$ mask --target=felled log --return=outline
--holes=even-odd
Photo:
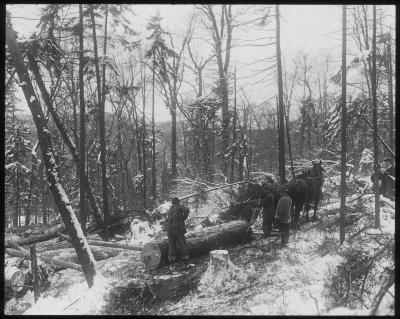
[[[40,257],[43,261],[55,264],[56,265],[66,268],[70,268],[82,271],[81,265],[76,263],[72,263],[63,261],[49,257],[39,254],[41,255],[37,257]],[[6,251],[9,255],[17,257],[26,257],[30,258],[30,254],[21,251],[8,248],[7,247]]]
[[[234,221],[205,228],[200,230],[188,232],[185,236],[186,240],[189,257],[192,258],[206,254],[213,250],[231,247],[245,242],[249,240],[251,236],[251,229],[247,222],[241,220],[239,221]],[[160,265],[165,265],[168,261],[168,239],[164,237],[156,242],[161,253],[161,258]]]
[[[142,249],[142,247],[141,246],[137,246],[127,245],[116,243],[102,241],[88,240],[87,241],[89,245],[101,246],[105,247],[118,248],[130,250],[141,251]]]
[[[5,243],[5,247],[8,248],[12,247],[10,243],[11,242],[15,242],[18,246],[30,245],[34,243],[42,242],[51,239],[58,237],[58,232],[64,231],[65,229],[65,225],[61,223],[55,225],[48,229],[44,228],[42,230],[44,233],[37,235],[30,236],[25,238],[21,238],[16,240],[11,236],[7,236],[7,234],[6,233]]]
[[[143,279],[133,278],[129,278],[121,285],[115,285],[110,291],[107,297],[107,302],[104,309],[104,313],[111,314],[125,315],[138,314],[154,314],[154,305],[160,301],[171,300],[176,301],[188,294],[197,284],[200,279],[201,275],[204,271],[205,265],[199,265],[198,267],[194,267],[187,271],[184,271],[177,274],[171,274],[168,268],[161,269],[157,269],[157,274],[153,276],[151,281]]]

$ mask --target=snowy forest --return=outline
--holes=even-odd
[[[4,314],[243,315],[395,315],[394,279],[395,181],[395,123],[396,7],[392,5],[244,5],[233,4],[141,5],[135,4],[93,4],[7,5],[5,25],[5,138],[4,217],[5,229]],[[182,213],[183,243],[178,240],[176,264],[172,232],[174,207]]]

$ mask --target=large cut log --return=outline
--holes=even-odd
[[[37,235],[31,236],[24,238],[20,238],[15,240],[15,238],[8,234],[6,234],[5,243],[5,247],[8,248],[12,247],[10,242],[15,242],[18,246],[30,245],[34,243],[42,242],[51,239],[58,237],[58,232],[64,231],[66,226],[62,223],[55,225],[48,229],[44,228],[43,229],[44,233]]]
[[[250,240],[251,236],[251,229],[247,222],[241,220],[239,221],[234,221],[205,228],[200,230],[188,232],[185,236],[189,255],[190,258],[192,258],[206,254],[213,250],[231,247]],[[157,244],[161,253],[161,258],[160,265],[165,265],[168,261],[168,240],[166,237],[155,242]]]
[[[50,263],[66,268],[70,268],[82,271],[81,265],[76,263],[71,263],[59,260],[49,257],[42,255],[38,256],[44,261]],[[6,253],[12,256],[19,257],[26,257],[30,258],[30,257],[29,253],[26,253],[21,251],[8,248],[7,250],[6,248]]]

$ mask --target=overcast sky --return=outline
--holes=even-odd
[[[341,45],[341,15],[342,5],[280,5],[281,21],[281,49],[284,62],[287,66],[289,73],[293,58],[301,51],[308,53],[315,64],[317,59],[323,59],[328,52],[333,62],[332,67],[335,73],[340,65]],[[277,88],[273,81],[262,81],[253,85],[254,80],[246,77],[254,74],[255,70],[264,68],[268,65],[260,63],[252,68],[241,63],[259,59],[275,54],[275,46],[267,47],[244,47],[236,48],[232,51],[231,66],[237,65],[237,71],[238,85],[244,87],[248,100],[258,104],[276,95]],[[187,25],[194,7],[190,5],[133,5],[133,9],[136,15],[131,22],[133,27],[143,31],[150,16],[158,10],[163,18],[163,24],[173,33],[182,35]],[[11,5],[11,9],[14,28],[22,35],[29,36],[33,31],[38,21],[25,19],[37,19],[40,11],[38,5]],[[160,100],[156,105],[156,121],[170,120],[169,112]],[[251,39],[259,33],[251,30],[240,34],[240,38],[247,38]],[[190,87],[182,85],[182,95],[194,95]],[[385,11],[395,15],[395,6],[385,6]],[[268,36],[275,34],[270,32]],[[150,106],[146,109],[150,111]]]

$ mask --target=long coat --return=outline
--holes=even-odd
[[[172,206],[168,211],[167,220],[167,230],[168,234],[182,234],[186,233],[186,229],[185,222],[188,216],[190,211],[189,208],[183,205],[172,205]]]

